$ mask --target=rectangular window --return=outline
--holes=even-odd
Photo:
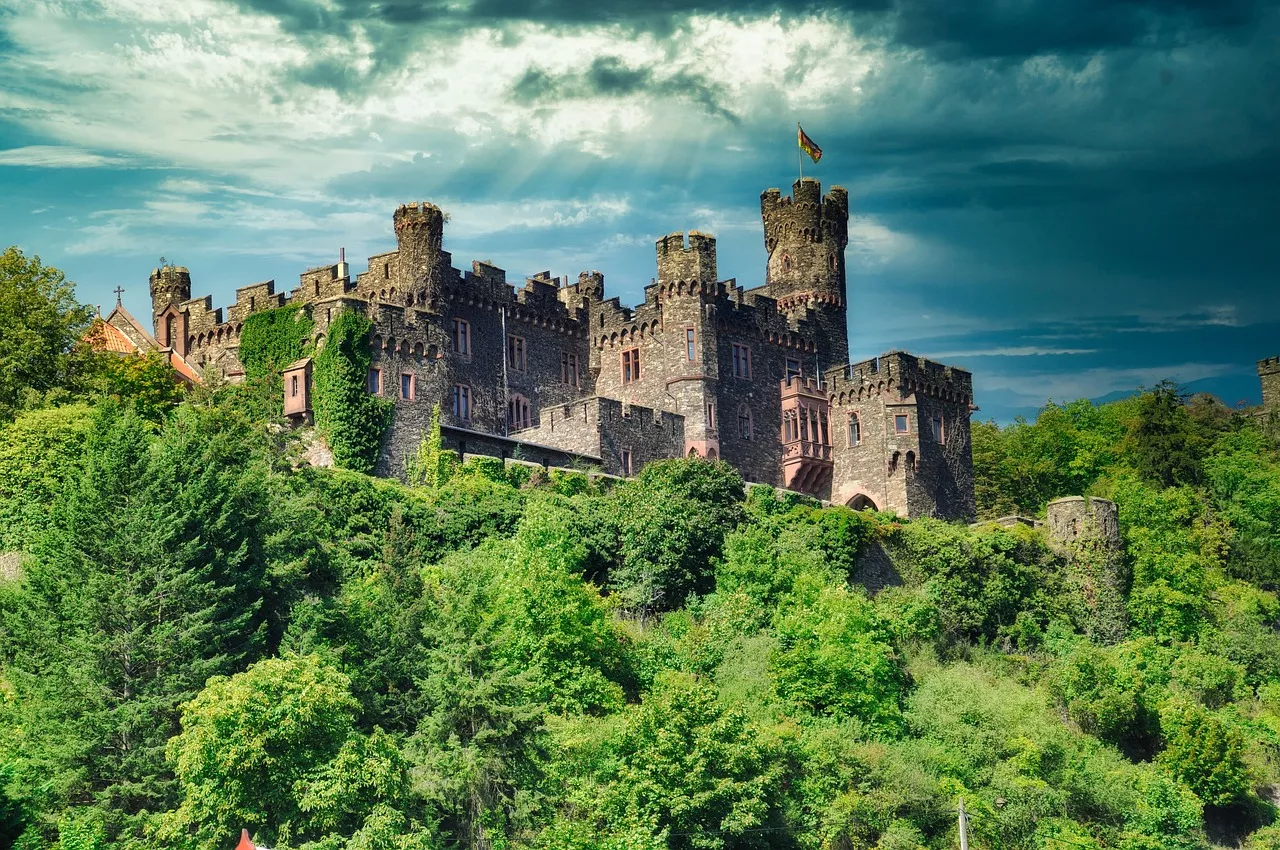
[[[732,351],[733,373],[735,377],[747,379],[751,379],[751,359],[750,350],[748,346],[742,344],[734,343],[732,346]]]
[[[745,404],[740,406],[738,414],[739,430],[740,437],[748,440],[752,439],[752,420],[749,408]]]
[[[707,427],[712,429],[716,428],[716,412],[714,404],[707,404],[706,409],[706,421]]]
[[[908,433],[908,416],[904,414],[895,415],[895,432],[899,434],[904,434]]]
[[[470,390],[468,386],[464,385],[455,385],[452,392],[452,407],[454,416],[463,421],[469,421],[471,418]]]
[[[400,388],[401,394],[401,399],[410,400],[414,398],[414,375],[405,373],[401,375],[401,384]]]
[[[793,358],[786,358],[786,379],[789,380],[794,377],[802,377],[803,374],[801,360]]]
[[[525,342],[524,338],[509,335],[507,345],[507,366],[520,372],[525,372],[527,369],[527,364]]]
[[[941,415],[934,415],[932,418],[932,433],[934,441],[940,444],[944,443],[943,419]]]
[[[527,399],[517,394],[512,397],[509,402],[508,417],[509,426],[514,430],[526,429],[531,427],[531,407]]]
[[[452,350],[456,353],[466,356],[471,354],[469,324],[466,320],[454,318],[453,324]]]
[[[574,386],[578,386],[579,380],[578,359],[575,353],[564,352],[562,355],[562,383]]]
[[[630,450],[624,449],[621,452],[621,465],[623,475],[628,476],[632,475],[632,454]]]
[[[850,447],[858,446],[861,442],[861,436],[860,421],[856,413],[850,416],[849,421],[849,443]]]
[[[686,355],[688,361],[692,362],[696,360],[695,328],[686,328]]]
[[[799,410],[799,420],[800,432],[799,439],[805,442],[809,441],[809,423],[810,417],[807,409],[802,406]]]
[[[638,348],[622,351],[622,381],[625,385],[639,380],[641,376],[640,363],[640,352]]]
[[[298,396],[299,384],[298,377],[299,376],[295,375],[291,377],[291,394],[294,398]]]
[[[371,368],[368,373],[367,382],[368,391],[372,394],[379,394],[381,391],[381,370],[377,368]]]

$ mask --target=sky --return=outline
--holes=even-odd
[[[191,269],[194,293],[229,305],[237,287],[273,278],[287,292],[306,267],[335,262],[341,247],[357,272],[366,256],[394,248],[391,215],[397,203],[429,199],[450,213],[444,240],[458,267],[489,259],[517,282],[542,270],[575,278],[584,268],[604,271],[608,293],[637,304],[654,272],[654,240],[668,232],[699,228],[718,236],[720,275],[748,288],[762,284],[765,260],[758,194],[768,187],[788,189],[797,176],[797,121],[825,152],[804,174],[850,190],[849,323],[854,360],[900,348],[972,371],[979,419],[1033,416],[1046,401],[1109,397],[1169,378],[1235,403],[1260,399],[1253,363],[1280,350],[1280,0],[705,0],[0,0],[0,239],[66,271],[82,300],[110,309],[117,286],[134,315],[149,316],[147,277],[161,257]]]

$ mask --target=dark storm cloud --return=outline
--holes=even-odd
[[[738,125],[740,118],[722,104],[724,87],[703,76],[682,71],[668,77],[661,77],[654,66],[633,67],[616,56],[602,56],[594,59],[584,72],[554,75],[541,68],[532,67],[512,86],[511,95],[516,102],[532,105],[541,103],[593,97],[625,97],[642,93],[685,100],[699,105],[708,113]]]
[[[895,38],[901,44],[932,49],[947,57],[977,56],[1018,57],[1048,53],[1080,53],[1139,44],[1149,46],[1176,44],[1197,33],[1237,31],[1258,20],[1266,0],[1077,0],[1029,0],[988,3],[958,3],[953,0],[899,0],[895,12]]]
[[[948,0],[663,0],[645,3],[634,0],[478,0],[457,3],[452,0],[345,0],[323,5],[310,0],[236,0],[238,6],[273,16],[294,34],[320,33],[348,35],[352,24],[429,25],[444,30],[522,22],[569,26],[607,24],[648,31],[668,32],[687,15],[699,13],[749,18],[767,14],[844,16],[857,21],[862,29],[881,26],[901,45],[929,49],[947,57],[1021,57],[1048,52],[1071,53],[1133,45],[1175,44],[1201,32],[1237,32],[1257,21],[1271,0],[1012,0],[1008,2],[960,2]]]

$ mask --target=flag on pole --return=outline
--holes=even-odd
[[[810,156],[814,163],[818,162],[822,155],[822,149],[809,137],[797,123],[798,139],[798,147]]]

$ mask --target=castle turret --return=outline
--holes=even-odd
[[[443,236],[444,213],[435,205],[424,201],[400,206],[394,212],[394,228],[398,245],[398,266],[401,279],[419,303],[434,303],[438,299],[440,282],[439,267]]]
[[[663,237],[656,242],[658,283],[685,283],[684,291],[689,292],[688,284],[695,284],[709,293],[714,289],[717,277],[716,240],[714,236],[696,231],[689,231],[686,247],[686,233],[676,232]]]
[[[176,306],[191,299],[191,280],[189,271],[186,267],[168,266],[153,269],[148,282],[153,305],[153,327],[156,337],[166,344],[165,335],[161,330],[160,315],[171,305]]]
[[[782,197],[778,188],[766,190],[760,198],[768,258],[766,284],[770,295],[778,301],[779,309],[790,316],[803,316],[808,309],[814,309],[823,335],[823,368],[847,364],[848,358],[846,279],[844,251],[847,245],[848,192],[837,185],[823,198],[819,182],[811,177],[795,181],[792,197]]]

